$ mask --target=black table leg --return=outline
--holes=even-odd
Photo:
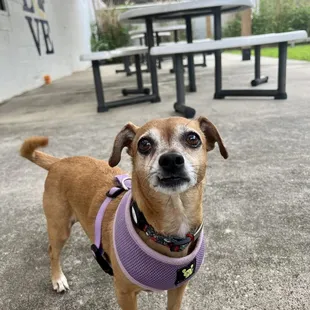
[[[221,95],[222,85],[222,65],[221,50],[218,50],[214,52],[215,60],[215,90],[214,99],[220,99],[225,98]],[[217,40],[221,40],[222,35],[221,24],[221,11],[220,7],[218,7],[214,9],[214,39]]]
[[[195,74],[194,57],[191,53],[187,58],[188,58],[188,67],[189,87],[189,91],[192,92],[196,92],[197,90],[196,85]],[[186,23],[186,29],[187,43],[192,43],[193,41],[192,30],[192,26],[191,17],[187,16],[185,19]]]
[[[144,89],[143,88],[143,81],[141,69],[140,55],[135,55],[135,62],[136,72],[137,84],[137,88],[140,90]]]
[[[178,30],[174,30],[174,42],[177,43],[179,41]]]
[[[174,107],[175,111],[182,114],[187,118],[193,118],[195,115],[196,111],[192,108],[185,105],[185,95],[184,78],[183,57],[183,55],[178,54],[173,57],[174,63],[176,82],[176,93],[177,101],[174,105]]]
[[[131,57],[127,56],[125,57],[124,58],[124,65],[125,71],[128,77],[129,76],[131,75],[130,64],[130,58]]]
[[[286,86],[286,77],[287,57],[287,42],[282,42],[280,43],[279,44],[279,53],[278,72],[278,85],[277,94],[274,99],[287,99]]]
[[[136,74],[137,84],[137,88],[135,89],[125,89],[127,88],[122,89],[122,94],[125,96],[135,94],[144,94],[149,95],[150,93],[150,89],[148,88],[144,88],[143,85],[143,80],[141,66],[140,55],[136,55],[134,56],[135,60]]]
[[[202,56],[203,56],[203,60],[202,67],[207,67],[206,54],[207,53],[203,53]]]
[[[131,76],[132,74],[132,73],[130,69],[130,57],[128,56],[127,56],[123,57],[123,59],[124,69],[120,70],[116,70],[115,72],[117,73],[121,73],[125,72],[127,76]]]
[[[149,64],[150,66],[149,61],[147,54],[145,58],[146,62],[146,66],[147,66],[146,70],[143,70],[143,72],[149,72]],[[148,46],[149,46],[148,40],[148,36],[146,32],[144,33],[144,37],[145,45]]]
[[[159,46],[160,46],[161,42],[161,37],[160,37],[158,32],[156,32],[156,45]],[[163,68],[161,66],[162,57],[158,57],[158,69],[159,69]]]
[[[93,61],[92,62],[93,74],[95,86],[97,101],[97,111],[100,112],[104,112],[108,111],[108,107],[105,105],[103,89],[100,71],[100,62],[97,60]]]
[[[141,56],[141,63],[143,63],[144,65],[145,61],[145,57],[143,53]],[[139,39],[140,45],[141,46],[143,46],[144,45],[143,38],[141,38]]]
[[[242,51],[242,61],[247,61],[251,60],[251,48],[243,48]]]
[[[255,46],[255,79],[251,81],[251,85],[253,86],[257,86],[263,83],[267,83],[268,81],[268,76],[264,77],[261,77],[261,61],[260,63],[261,57],[261,47],[259,46]]]
[[[160,98],[158,85],[158,81],[156,63],[156,57],[151,57],[150,52],[151,48],[154,47],[153,26],[153,22],[151,18],[147,18],[146,21],[146,27],[147,33],[146,31],[146,36],[148,47],[148,53],[147,57],[149,66],[149,70],[151,75],[152,90],[152,94],[156,97],[152,101],[153,103],[158,102],[160,102]]]
[[[175,43],[179,42],[179,35],[178,30],[174,30],[174,41]],[[175,73],[174,66],[174,60],[173,62],[173,68],[171,69],[170,70],[171,75],[173,73]]]

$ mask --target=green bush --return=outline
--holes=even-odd
[[[293,10],[292,11],[292,15],[290,19],[290,29],[293,30],[306,30],[309,36],[310,36],[310,6],[302,8],[296,8]]]
[[[223,37],[233,37],[240,36],[241,32],[241,15],[239,14],[237,14],[236,18],[226,24],[226,25],[223,29]]]
[[[289,0],[283,1],[281,7],[276,10],[275,0],[261,0],[259,13],[253,13],[252,18],[252,34],[259,34],[272,33],[300,30],[306,30],[310,36],[310,7],[309,3],[300,1],[298,7],[295,0]],[[241,16],[237,15],[235,19],[226,24],[223,30],[223,36],[228,37],[241,36]]]
[[[114,8],[110,8],[101,10],[97,15],[97,25],[92,27],[91,45],[92,51],[99,51],[112,50],[121,47],[127,46],[130,41],[129,31],[129,27],[122,24],[118,21],[118,16],[120,12]]]
[[[276,24],[275,15],[269,14],[253,14],[252,19],[252,33],[255,34],[261,34],[277,32],[275,30]]]

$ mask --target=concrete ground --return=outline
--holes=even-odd
[[[203,268],[190,283],[183,304],[183,310],[295,309],[310,309],[310,170],[309,166],[310,134],[310,63],[289,61],[287,87],[289,99],[285,101],[276,101],[272,99],[228,99],[216,101],[212,99],[214,89],[213,72],[213,57],[208,57],[209,68],[197,68],[198,93],[187,94],[187,103],[197,110],[197,115],[205,115],[216,124],[229,150],[230,158],[226,161],[221,158],[217,149],[210,153],[206,190],[204,197],[204,212],[207,252]],[[47,235],[42,206],[42,194],[46,171],[19,157],[18,150],[24,138],[33,135],[46,135],[51,138],[47,152],[57,156],[88,155],[107,160],[111,150],[113,139],[122,126],[129,121],[140,125],[151,119],[174,115],[172,105],[175,100],[174,76],[168,73],[171,64],[166,61],[159,77],[162,102],[157,104],[142,104],[112,109],[107,113],[97,114],[92,74],[90,70],[55,81],[52,85],[40,88],[13,99],[0,106],[0,154],[1,158],[0,175],[0,283],[0,308],[5,310],[12,309],[71,309],[118,309],[110,277],[103,273],[93,258],[90,249],[90,243],[79,226],[75,226],[70,240],[63,253],[63,266],[72,290],[59,296],[52,289],[49,276],[49,259],[47,253]],[[248,87],[253,73],[253,62],[240,62],[240,56],[224,54],[224,87]],[[115,66],[101,68],[106,78],[107,97],[114,98],[118,96],[121,88],[134,83],[134,78],[114,73]],[[165,309],[166,295],[141,293],[139,300],[140,310]],[[270,83],[261,87],[276,87],[277,63],[275,59],[263,59],[263,73],[270,75]],[[124,156],[121,166],[130,170],[129,156]]]

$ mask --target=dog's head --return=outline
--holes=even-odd
[[[207,118],[201,117],[196,120],[190,120],[179,117],[173,117],[171,118],[154,120],[147,123],[142,127],[138,127],[129,122],[116,137],[112,153],[109,162],[110,166],[114,167],[120,162],[122,149],[126,146],[128,154],[132,157],[133,165],[133,171],[140,181],[147,184],[156,191],[166,194],[172,194],[184,192],[193,187],[204,179],[207,161],[207,152],[213,150],[217,141],[222,156],[228,159],[228,153],[216,128]]]

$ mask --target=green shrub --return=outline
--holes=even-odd
[[[295,8],[296,9],[292,10],[292,15],[290,19],[290,29],[293,30],[306,30],[309,36],[310,36],[310,6],[305,7]]]
[[[129,31],[129,27],[120,23],[118,18],[120,11],[115,8],[110,8],[108,9],[104,9],[97,13],[97,27],[92,26],[92,30],[91,43],[92,51],[99,51],[112,50],[121,47],[127,46],[130,41]]]
[[[255,34],[262,34],[275,32],[276,22],[275,16],[271,14],[253,14],[252,19],[252,33]]]
[[[300,30],[306,30],[310,36],[310,6],[308,1],[299,1],[298,6],[296,0],[288,0],[282,1],[281,7],[277,9],[275,0],[260,0],[260,8],[258,13],[254,12],[252,16],[252,34],[259,34],[272,33]],[[241,16],[237,15],[235,19],[227,23],[223,30],[223,36],[228,37],[241,36]]]
[[[226,25],[223,30],[223,37],[231,37],[240,36],[241,32],[241,15],[239,14],[237,14],[236,18],[231,21],[229,21]]]

